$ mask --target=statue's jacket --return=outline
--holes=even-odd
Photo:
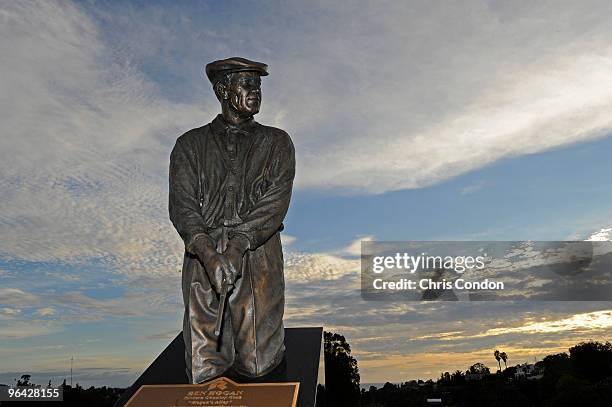
[[[238,127],[229,126],[219,114],[210,124],[189,131],[178,138],[170,156],[169,187],[169,217],[186,245],[182,271],[183,298],[185,305],[183,332],[186,348],[187,373],[192,383],[198,383],[219,375],[233,365],[237,372],[250,376],[261,376],[275,367],[284,355],[284,331],[283,327],[284,293],[283,256],[279,233],[289,205],[295,171],[294,147],[288,134],[279,129],[262,125],[252,119]],[[194,245],[200,239],[209,239],[215,247],[224,230],[230,240],[239,234],[248,240],[249,247],[244,256],[241,275],[228,299],[228,315],[224,318],[220,343],[213,333],[217,314],[218,298],[211,285],[200,259],[194,254]]]

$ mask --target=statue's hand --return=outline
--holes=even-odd
[[[244,236],[239,235],[229,240],[228,246],[224,254],[230,266],[230,271],[232,275],[230,281],[234,282],[241,277],[242,271],[242,265],[244,254],[248,248],[249,243]]]
[[[241,277],[242,265],[243,253],[236,249],[230,246],[225,252],[224,255],[229,265],[229,274],[231,274],[227,276],[228,281],[232,281],[232,284],[239,278]]]
[[[233,280],[228,279],[228,276],[231,276],[231,266],[227,259],[222,255],[218,253],[215,249],[208,246],[200,247],[197,254],[201,261],[209,278],[209,280],[214,289],[217,293],[221,293],[221,289],[224,279],[233,285]]]
[[[230,268],[231,268],[229,263],[225,257],[215,252],[213,257],[205,267],[209,275],[210,280],[214,288],[217,293],[221,293],[222,286],[224,282],[233,286],[234,282],[232,275]]]

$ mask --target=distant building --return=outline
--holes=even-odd
[[[516,366],[516,370],[514,376],[516,380],[524,379],[531,380],[538,379],[542,377],[541,371],[534,364],[524,363]]]

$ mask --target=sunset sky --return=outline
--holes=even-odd
[[[612,336],[612,304],[604,302],[515,302],[475,303],[365,302],[359,292],[359,244],[362,239],[389,240],[612,240],[612,2],[531,1],[402,2],[218,2],[92,1],[1,2],[0,12],[0,383],[8,384],[23,373],[32,373],[34,383],[62,382],[74,356],[75,380],[84,385],[128,386],[181,330],[182,314],[180,275],[183,245],[167,214],[169,154],[179,134],[210,122],[220,109],[202,69],[206,62],[238,55],[268,64],[270,75],[262,79],[263,103],[257,122],[286,129],[295,143],[297,162],[296,183],[285,230],[286,326],[320,326],[346,336],[359,363],[363,383],[433,378],[480,361],[494,368],[493,348],[507,352],[510,366],[566,350],[581,340],[609,340]]]

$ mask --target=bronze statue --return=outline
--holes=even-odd
[[[263,376],[277,367],[284,357],[284,329],[283,325],[284,295],[283,257],[280,236],[291,195],[295,171],[294,147],[288,134],[282,130],[257,123],[252,117],[259,112],[261,101],[261,76],[268,76],[266,64],[235,57],[213,62],[206,66],[206,72],[223,111],[209,124],[189,131],[178,138],[170,156],[169,187],[169,213],[171,221],[185,243],[185,251],[182,272],[182,288],[185,307],[183,330],[186,352],[187,375],[192,383],[200,383],[221,375],[231,369],[239,374],[251,377]]]

